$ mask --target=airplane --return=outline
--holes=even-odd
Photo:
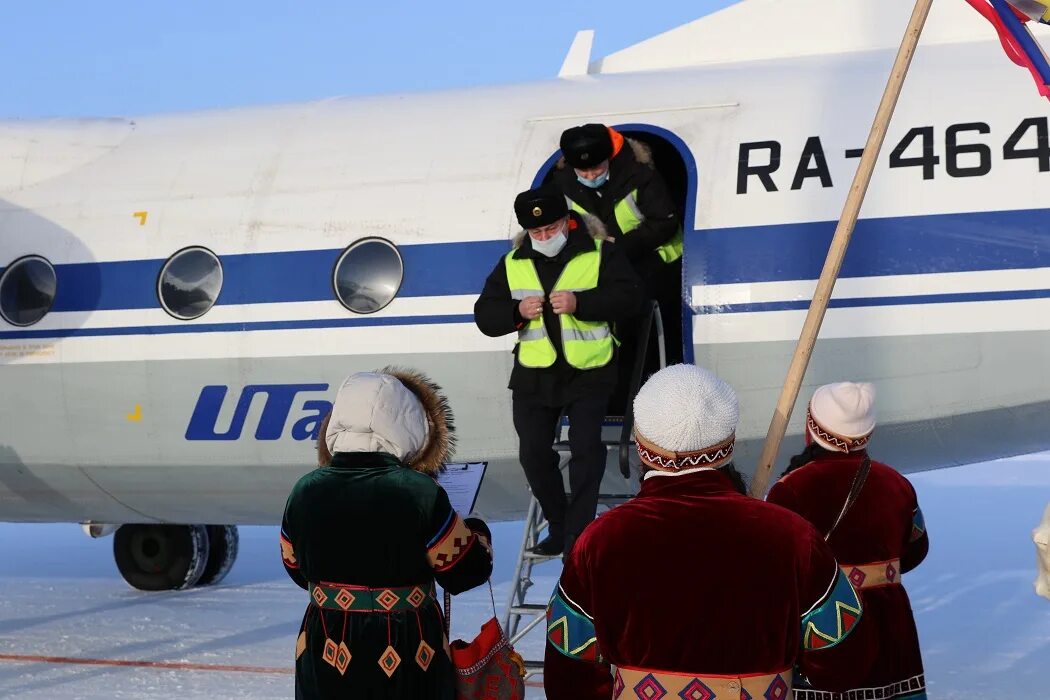
[[[118,568],[131,585],[146,589],[183,588],[219,581],[236,557],[236,525],[278,523],[290,486],[315,464],[314,438],[340,381],[352,372],[399,364],[421,369],[446,388],[456,414],[460,460],[490,462],[476,511],[489,518],[520,518],[528,501],[506,389],[514,337],[486,338],[473,324],[472,307],[486,276],[517,232],[511,202],[550,171],[562,130],[586,122],[604,122],[650,145],[665,179],[681,194],[685,228],[682,316],[686,359],[712,369],[736,388],[741,404],[738,465],[747,473],[754,463],[906,19],[909,3],[872,3],[861,0],[747,0],[600,59],[590,58],[593,34],[579,33],[557,78],[530,84],[117,119],[0,122],[0,520],[81,523],[93,537],[112,533]],[[800,396],[828,380],[866,380],[878,386],[880,423],[875,446],[880,458],[908,473],[1050,449],[1050,235],[1047,228],[1050,139],[1047,106],[1003,55],[993,31],[961,0],[936,3],[905,86]],[[801,445],[802,410],[796,410],[781,457]]]

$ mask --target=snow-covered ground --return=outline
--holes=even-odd
[[[279,562],[276,528],[241,528],[241,555],[230,576],[218,587],[175,593],[149,594],[130,590],[119,576],[112,560],[112,539],[88,540],[76,525],[0,525],[0,698],[50,699],[171,698],[292,698],[291,663],[295,637],[307,595],[287,580]],[[924,565],[904,579],[917,616],[932,699],[991,697],[1002,699],[1044,697],[1050,664],[1050,602],[1034,595],[1035,557],[1030,535],[1050,498],[1050,457],[1042,455],[913,476],[931,533],[932,550]],[[497,568],[494,578],[497,607],[504,606],[520,535],[520,523],[495,524]],[[454,635],[470,639],[491,612],[487,589],[457,597],[453,610]],[[542,602],[557,579],[558,566],[548,563],[538,570],[535,599]],[[167,666],[151,667],[70,663],[70,659],[161,662]],[[543,648],[538,634],[518,647],[527,656],[536,656]],[[61,657],[27,661],[25,657]],[[535,687],[529,697],[543,697]]]

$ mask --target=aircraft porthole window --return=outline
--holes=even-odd
[[[192,320],[205,314],[216,302],[223,286],[223,273],[222,266],[217,256],[209,250],[201,247],[191,247],[180,250],[170,257],[162,268],[158,280],[157,292],[161,306],[170,315],[181,320]]]
[[[370,314],[383,309],[395,298],[402,284],[404,268],[400,253],[394,244],[382,238],[365,238],[351,244],[341,255],[336,263],[333,275],[333,285],[337,298],[344,307],[357,314]]]
[[[7,323],[16,326],[30,326],[41,320],[51,310],[57,291],[57,278],[55,270],[51,263],[43,257],[33,255],[20,258],[11,263],[0,276],[0,314]]]

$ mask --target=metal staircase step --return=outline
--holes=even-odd
[[[537,629],[545,631],[546,604],[526,603],[529,590],[535,583],[532,579],[533,568],[536,564],[560,558],[533,553],[528,550],[541,541],[547,525],[536,498],[531,498],[503,623],[504,632],[514,645]],[[639,485],[636,475],[638,462],[632,433],[633,417],[629,401],[626,407],[628,415],[620,417],[606,416],[602,428],[602,443],[607,448],[606,465],[599,496],[599,505],[611,507],[625,502],[633,497]],[[663,331],[657,305],[653,301],[639,337],[639,350],[630,390],[632,397],[638,390],[645,366],[651,331],[655,326],[660,367],[666,366],[663,342]],[[563,419],[557,427],[554,448],[559,454],[559,469],[567,472],[572,448],[568,440],[568,421]],[[527,676],[542,672],[544,663],[540,660],[524,659]]]

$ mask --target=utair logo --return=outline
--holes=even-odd
[[[184,437],[190,441],[231,441],[240,439],[254,398],[261,395],[265,397],[254,435],[256,440],[279,440],[284,434],[290,415],[294,421],[291,428],[291,437],[296,440],[316,439],[322,420],[333,407],[329,401],[304,397],[299,394],[328,391],[329,384],[269,384],[249,385],[244,387],[234,409],[229,428],[221,432],[217,423],[229,389],[226,385],[210,385],[202,388]],[[298,406],[293,415],[293,406]]]

